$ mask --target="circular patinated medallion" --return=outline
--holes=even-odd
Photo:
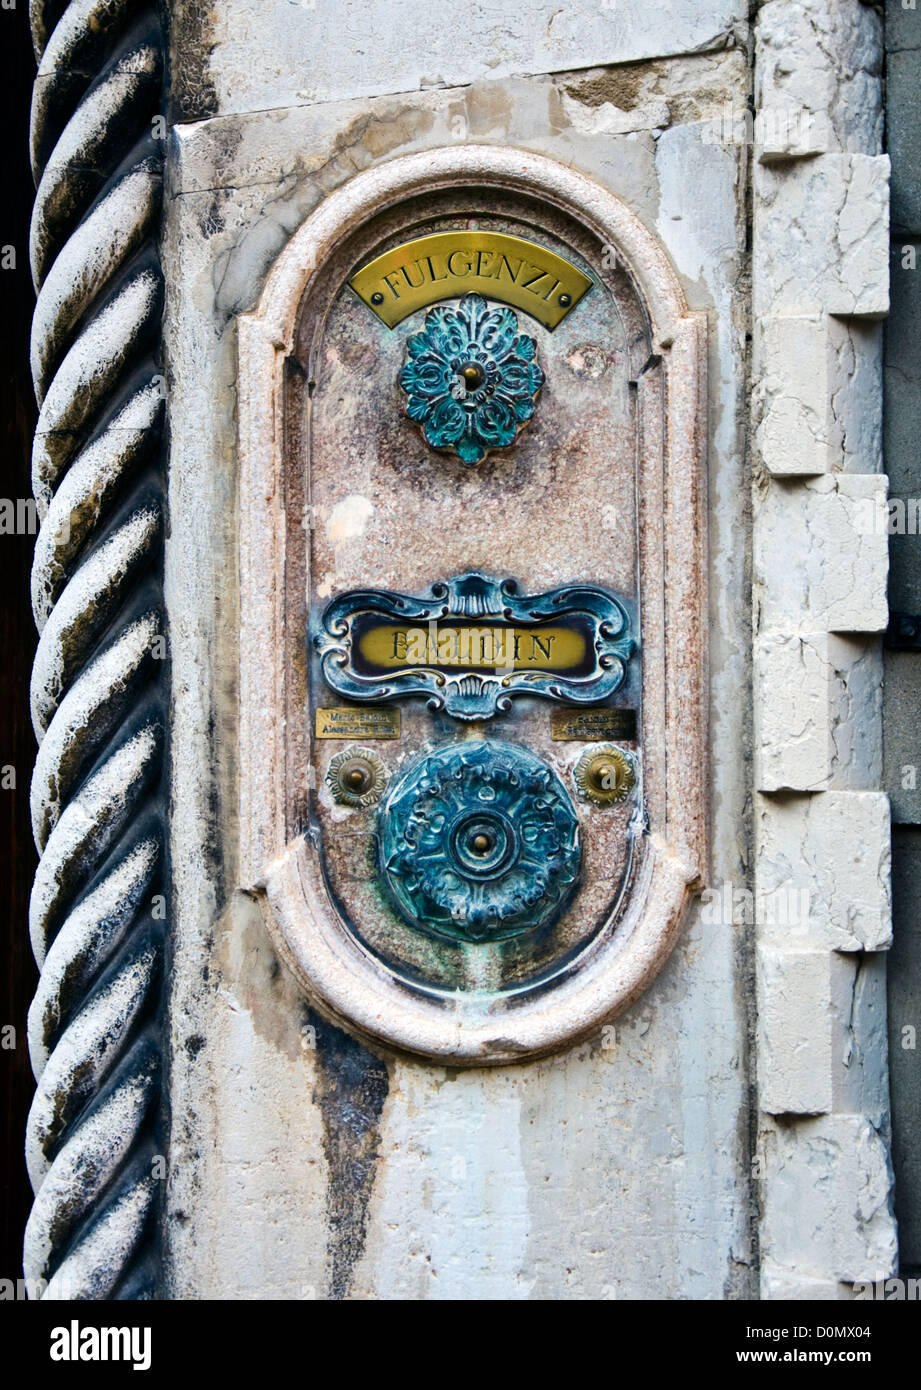
[[[383,879],[400,915],[412,926],[443,939],[477,943],[505,939],[551,924],[570,903],[578,881],[580,854],[578,819],[567,792],[553,770],[525,748],[494,740],[473,740],[445,746],[413,763],[389,793],[380,810],[380,866]]]

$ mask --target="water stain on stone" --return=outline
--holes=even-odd
[[[323,1142],[328,1172],[327,1203],[328,1254],[330,1271],[329,1298],[339,1301],[347,1296],[352,1275],[365,1247],[369,1204],[380,1150],[380,1120],[390,1085],[387,1066],[351,1036],[312,1013],[311,1022],[315,1032],[315,1103],[319,1105],[323,1120]]]
[[[217,115],[218,99],[211,73],[211,57],[215,44],[213,35],[216,22],[216,5],[209,0],[189,0],[186,4],[178,7],[170,25],[170,68],[171,120],[177,123],[200,120]]]

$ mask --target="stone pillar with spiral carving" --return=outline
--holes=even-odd
[[[33,720],[40,746],[32,786],[33,829],[41,858],[32,895],[30,929],[41,976],[28,1024],[37,1089],[28,1127],[27,1158],[36,1199],[26,1232],[24,1261],[26,1277],[47,1282],[45,1298],[149,1298],[156,1293],[156,1215],[163,1119],[160,1098],[160,1004],[165,923],[163,776],[167,668],[161,578],[164,513],[163,440],[165,385],[159,356],[164,282],[157,253],[162,191],[163,32],[156,4],[141,0],[31,0],[31,22],[39,65],[32,105],[32,157],[37,186],[31,237],[32,270],[38,296],[32,338],[32,368],[40,412],[33,453],[33,485],[41,521],[33,572],[33,606],[40,637],[31,690]]]

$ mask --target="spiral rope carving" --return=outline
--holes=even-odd
[[[33,606],[40,635],[32,682],[32,716],[40,746],[32,784],[32,822],[40,857],[30,908],[30,935],[42,976],[29,1015],[29,1046],[38,1085],[28,1125],[27,1160],[36,1197],[24,1240],[25,1277],[47,1281],[44,1298],[152,1298],[156,1287],[155,1217],[160,1129],[160,1002],[165,930],[162,910],[164,839],[165,640],[161,572],[164,520],[162,453],[164,394],[158,359],[164,288],[156,245],[162,200],[162,161],[154,124],[161,107],[164,43],[155,0],[31,0],[30,15],[39,67],[33,97],[31,145],[37,187],[30,251],[37,296],[32,339],[32,369],[40,411],[33,451],[33,487],[41,520],[33,571]]]

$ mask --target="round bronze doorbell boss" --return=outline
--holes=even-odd
[[[636,774],[633,762],[629,755],[611,744],[586,750],[577,763],[573,774],[578,793],[582,798],[600,806],[609,806],[623,802],[629,796],[636,784]]]
[[[387,784],[387,775],[383,762],[375,752],[367,748],[353,746],[336,755],[331,761],[325,778],[334,801],[338,804],[358,808],[367,808],[377,804]]]

